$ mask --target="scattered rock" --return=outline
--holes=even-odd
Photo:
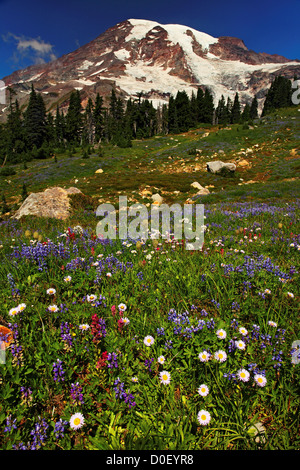
[[[144,189],[140,192],[140,196],[143,196],[141,197],[146,198],[152,195],[152,192],[150,190]]]
[[[157,193],[153,195],[152,194],[152,199],[153,203],[160,204],[162,204],[163,200],[163,198]]]
[[[66,220],[70,214],[70,206],[69,195],[81,193],[79,189],[72,187],[68,189],[64,189],[59,187],[53,187],[45,190],[44,192],[32,193],[27,197],[21,206],[13,216],[13,218],[19,219],[23,216],[30,215],[41,217],[49,217]]]
[[[251,165],[252,164],[248,161],[244,159],[243,159],[237,162],[237,164],[238,166],[243,167],[250,167]]]
[[[223,169],[227,170],[231,172],[235,172],[236,168],[236,165],[233,163],[225,163],[221,161],[213,161],[207,163],[207,171],[215,174],[220,173]]]
[[[201,184],[197,182],[193,182],[192,184],[191,182],[191,186],[196,189],[199,189],[200,190],[204,188],[200,185]]]

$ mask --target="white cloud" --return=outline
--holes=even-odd
[[[1,38],[6,42],[10,42],[14,41],[16,44],[16,50],[14,53],[13,58],[14,62],[19,62],[23,59],[28,59],[35,64],[39,64],[54,60],[57,58],[52,44],[46,42],[39,37],[33,38],[23,36],[19,36],[12,33],[7,34]]]

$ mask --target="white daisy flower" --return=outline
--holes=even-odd
[[[227,335],[226,331],[224,329],[220,329],[216,331],[216,334],[219,339],[225,339]]]
[[[207,362],[209,359],[211,355],[211,354],[204,350],[205,351],[200,352],[198,356],[201,362]]]
[[[132,382],[137,383],[138,383],[138,379],[135,375],[135,377],[132,377],[131,381],[132,379]]]
[[[26,304],[24,303],[20,303],[22,304],[19,304],[17,308],[18,308],[19,312],[21,312],[26,308]]]
[[[57,312],[59,310],[57,306],[58,305],[51,305],[48,307],[48,311],[52,312],[53,313]]]
[[[130,322],[130,321],[127,317],[123,317],[122,320],[124,325],[128,325]]]
[[[294,294],[291,292],[287,292],[287,296],[291,298],[294,298]]]
[[[244,350],[246,347],[246,346],[245,342],[241,340],[239,340],[235,341],[235,343],[236,347],[240,350]]]
[[[64,280],[66,282],[70,282],[72,278],[71,279],[71,275],[70,277],[69,275],[65,277]]]
[[[209,424],[210,420],[211,420],[211,416],[209,412],[205,410],[202,410],[198,412],[197,416],[198,422],[199,420],[200,425],[205,425]]]
[[[273,327],[277,327],[277,323],[273,321],[269,320],[271,321],[268,321],[268,325]]]
[[[91,327],[87,324],[81,324],[80,326],[79,324],[79,329],[83,331],[87,330]]]
[[[107,273],[106,274],[107,277],[111,277],[113,275],[109,272]]]
[[[243,336],[246,336],[248,334],[248,330],[246,328],[242,327],[241,328],[240,326],[239,331]]]
[[[97,295],[93,294],[89,295],[87,295],[87,301],[89,302],[93,302],[97,299]]]
[[[84,418],[82,414],[80,413],[76,413],[72,415],[69,422],[72,429],[76,430],[82,427],[84,423]]]
[[[226,361],[227,357],[227,355],[225,351],[219,350],[215,353],[215,355],[214,356],[217,361],[221,362],[221,363]]]
[[[154,338],[151,336],[149,335],[145,337],[144,340],[144,344],[147,346],[151,346],[154,342]]]
[[[160,356],[158,357],[158,361],[160,364],[164,364],[165,360],[165,357],[164,356]]]
[[[9,310],[9,314],[10,316],[14,316],[18,314],[20,312],[19,307],[14,307]]]
[[[239,371],[238,369],[237,375],[238,379],[244,382],[247,382],[248,381],[250,377],[250,373],[246,370],[244,369],[240,369]]]
[[[50,289],[47,289],[46,293],[49,295],[55,295],[56,291],[56,289],[52,288],[48,288]]]
[[[170,383],[171,378],[171,374],[170,373],[166,371],[162,371],[159,376],[160,378],[161,383],[165,384],[165,385]]]
[[[260,374],[255,374],[254,377],[254,379],[257,385],[261,387],[264,387],[266,385],[267,381],[266,377],[264,375]]]
[[[122,312],[126,311],[127,307],[124,303],[120,303],[118,306],[119,311],[123,311]]]
[[[265,289],[264,293],[270,295],[271,294],[271,290],[269,289]]]
[[[203,384],[198,388],[198,391],[199,395],[203,396],[207,396],[209,393],[209,389],[207,385]]]

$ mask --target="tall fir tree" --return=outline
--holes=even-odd
[[[88,101],[87,105],[84,112],[83,119],[82,141],[83,145],[92,145],[94,142],[94,106],[91,98],[89,98]]]
[[[175,98],[171,95],[169,99],[168,108],[168,132],[171,133],[178,133],[179,131],[177,114],[177,110],[175,102]]]
[[[11,103],[9,107],[9,113],[7,118],[6,127],[6,153],[8,157],[8,161],[12,163],[17,163],[20,159],[20,155],[25,149],[25,138],[22,119],[22,114],[20,110],[18,100],[16,100],[15,103]]]
[[[213,98],[212,94],[208,88],[206,88],[204,93],[203,108],[203,122],[206,123],[213,124],[214,122],[214,111],[215,111]]]
[[[249,121],[250,119],[250,107],[249,103],[246,103],[243,110],[241,114],[241,121],[245,123]]]
[[[225,99],[223,94],[219,100],[218,105],[216,109],[216,124],[223,125],[229,124],[228,123],[229,121],[229,117]]]
[[[263,108],[262,115],[263,116],[275,110],[283,107],[287,107],[292,106],[292,102],[291,98],[292,94],[292,86],[291,81],[283,76],[279,75],[280,76],[276,76],[270,87],[268,91],[265,99]]]
[[[55,145],[59,147],[64,147],[64,140],[66,137],[65,121],[63,112],[60,112],[59,108],[57,105],[56,111],[56,115],[54,120],[55,134]]]
[[[236,92],[235,96],[231,112],[231,123],[234,124],[239,123],[241,120],[241,110],[239,98],[239,94],[237,93]]]
[[[80,143],[81,139],[82,127],[83,122],[81,101],[79,89],[71,92],[68,110],[66,116],[66,131],[67,139],[70,143],[75,145]]]
[[[257,118],[258,118],[258,101],[256,95],[251,102],[250,111],[250,119],[253,120]]]
[[[45,105],[43,99],[41,95],[35,91],[33,84],[32,83],[31,91],[27,108],[24,114],[24,123],[25,137],[27,145],[31,149],[35,146],[37,149],[40,148],[47,139],[46,114],[46,110]]]
[[[104,113],[103,102],[103,98],[97,92],[97,94],[94,107],[93,116],[94,125],[95,131],[95,143],[99,143],[103,137],[104,129]]]
[[[197,122],[200,123],[204,122],[204,94],[203,90],[199,87],[197,91],[196,99],[197,107]]]

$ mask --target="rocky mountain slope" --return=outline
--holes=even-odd
[[[287,59],[281,56],[255,52],[248,49],[241,39],[229,37],[216,38],[183,25],[162,24],[146,20],[129,19],[110,28],[92,41],[74,51],[46,64],[31,66],[3,78],[5,85],[13,87],[20,104],[26,104],[33,83],[36,90],[42,93],[48,110],[55,109],[58,104],[62,109],[67,107],[69,95],[73,89],[80,89],[84,106],[90,96],[93,100],[98,92],[103,96],[108,96],[113,86],[124,98],[142,96],[151,100],[156,107],[169,99],[170,94],[176,95],[178,90],[196,93],[199,86],[208,87],[212,91],[216,103],[222,94],[233,99],[236,92],[239,93],[241,103],[248,101],[255,95],[261,103],[272,80],[279,74],[292,79],[295,75],[300,76],[300,61]],[[0,116],[5,114],[5,106],[2,106]]]

